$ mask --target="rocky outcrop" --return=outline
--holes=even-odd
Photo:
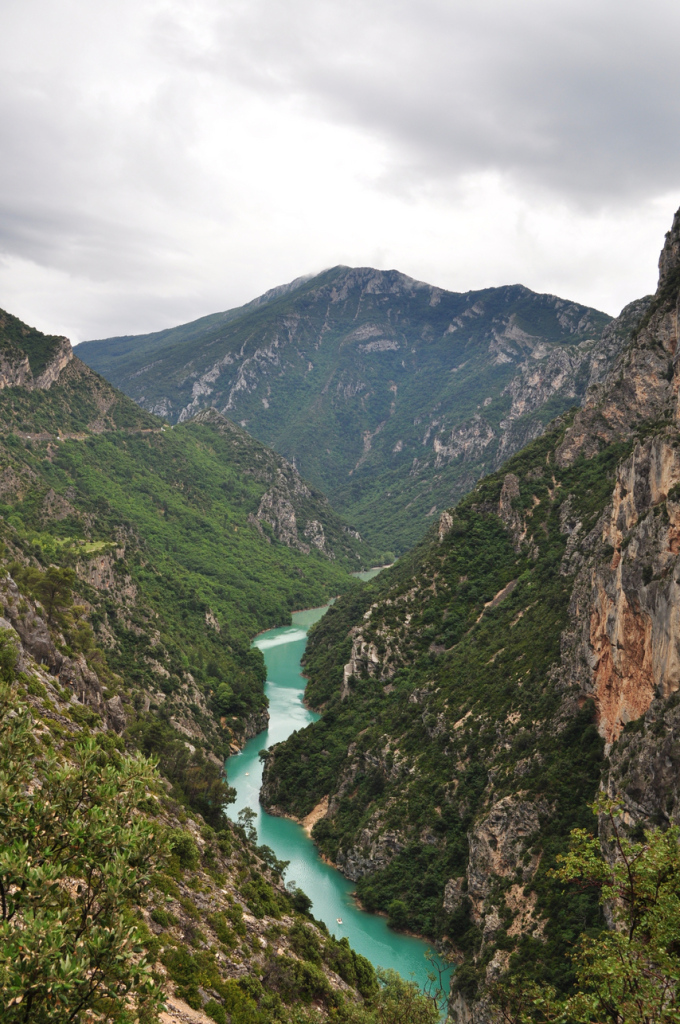
[[[468,837],[469,847],[469,858],[467,872],[467,892],[473,908],[473,915],[477,921],[484,921],[489,911],[485,904],[495,878],[515,877],[519,868],[522,881],[527,882],[532,878],[538,865],[538,856],[524,857],[532,838],[538,835],[542,818],[550,811],[545,804],[518,799],[514,795],[503,798],[494,805],[486,816],[476,823]]]
[[[93,707],[102,715],[107,715],[102,687],[99,679],[95,672],[90,669],[83,655],[79,654],[76,658],[64,657],[59,670],[58,678],[61,685],[72,690],[77,699],[83,704]],[[117,703],[116,708],[120,703],[120,698],[116,697]],[[122,704],[119,710],[122,716]]]
[[[16,344],[0,340],[0,391],[6,387],[19,386],[31,391],[48,389],[59,377],[62,371],[74,357],[69,339],[63,337],[45,340],[49,343],[49,355],[44,369],[36,375],[32,373],[28,355]],[[0,332],[3,325],[0,314]]]
[[[10,575],[8,573],[0,582],[0,595],[6,616],[17,633],[26,652],[39,664],[45,665],[51,672],[58,672],[63,662],[63,657],[55,646],[46,622],[37,611],[32,602],[27,601]]]
[[[336,862],[338,867],[346,877],[353,881],[357,881],[365,875],[369,875],[386,867],[393,857],[405,849],[403,838],[399,833],[393,830],[382,830],[366,828],[359,833],[357,844],[345,850],[339,850]]]
[[[124,558],[125,548],[119,547],[112,550],[106,550],[86,560],[77,561],[75,570],[78,577],[98,591],[107,592],[114,596],[122,603],[134,604],[137,596],[137,588],[129,575],[124,572],[117,571],[116,564]]]
[[[281,491],[272,490],[265,493],[260,502],[255,518],[261,522],[267,522],[272,528],[277,540],[290,547],[295,547],[309,554],[310,546],[299,540],[295,510],[293,505]]]
[[[270,717],[269,711],[265,709],[247,716],[244,723],[244,727],[242,735],[244,744],[248,740],[253,738],[268,728]]]
[[[43,371],[33,379],[32,388],[29,384],[29,389],[49,389],[51,385],[57,381],[61,373],[73,358],[73,352],[69,339],[63,337],[56,340],[56,344],[47,365]]]
[[[453,516],[447,511],[443,511],[440,516],[438,531],[438,536],[440,545],[453,526]]]
[[[19,350],[9,349],[0,353],[0,389],[13,386],[28,386],[33,384],[33,376],[31,372],[28,357]]]
[[[324,495],[310,487],[301,477],[294,464],[279,456],[250,437],[239,427],[213,408],[198,413],[193,422],[199,425],[206,424],[217,430],[233,448],[234,460],[243,466],[245,472],[265,488],[260,497],[256,511],[248,512],[247,521],[267,543],[271,543],[272,538],[307,555],[316,550],[331,560],[338,559],[361,564],[364,545],[360,534],[337,516]]]
[[[678,407],[677,351],[678,335],[678,251],[680,236],[680,211],[677,211],[659,260],[659,284],[655,296],[636,301],[625,308],[620,316],[605,331],[606,336],[633,332],[633,342],[621,351],[602,380],[593,384],[588,390],[585,401],[557,454],[558,461],[563,465],[571,465],[580,454],[591,455],[613,440],[628,437],[641,422],[669,419],[677,423]]]

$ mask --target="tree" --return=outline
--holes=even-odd
[[[50,566],[36,583],[35,590],[44,605],[47,616],[47,620],[51,625],[54,620],[55,613],[71,605],[73,601],[72,592],[76,577],[72,569]]]
[[[256,843],[258,838],[256,828],[254,823],[257,817],[256,813],[251,807],[244,807],[237,813],[238,824],[243,831],[246,838],[251,842]]]
[[[578,989],[577,994],[561,998],[549,987],[525,988],[521,994],[509,988],[505,999],[500,1000],[506,1019],[521,1022],[554,1022],[558,1024],[600,1024],[678,1024],[680,1017],[680,828],[645,830],[643,843],[630,840],[622,829],[623,805],[601,796],[592,809],[606,817],[609,835],[604,856],[600,840],[581,829],[572,831],[570,851],[555,874],[561,881],[599,887],[601,903],[612,911],[614,927],[594,938],[583,936],[574,958]]]
[[[403,900],[397,899],[393,899],[387,907],[388,917],[388,923],[390,927],[397,929],[403,929],[407,927],[409,923],[409,912],[406,904]]]
[[[134,1008],[139,1019],[154,1020],[163,998],[143,953],[134,907],[142,901],[157,865],[168,853],[154,823],[138,812],[159,780],[151,763],[143,758],[104,755],[93,738],[78,741],[66,760],[53,752],[40,753],[30,712],[6,682],[0,684],[0,989],[3,1024],[76,1024],[91,1008],[117,1020]]]
[[[213,696],[213,700],[215,708],[218,714],[223,715],[229,714],[232,708],[234,701],[234,694],[230,685],[225,682],[221,682],[217,688]]]
[[[403,979],[396,971],[389,969],[378,969],[377,974],[380,986],[375,1008],[375,1020],[381,1024],[438,1024],[440,1017],[436,1002],[423,993],[415,982]]]

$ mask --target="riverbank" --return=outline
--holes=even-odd
[[[266,813],[273,816],[283,818],[292,821],[301,826],[310,839],[313,827],[317,822],[325,817],[328,811],[329,801],[329,797],[325,796],[320,802],[309,814],[302,818],[296,816],[274,805],[266,806]],[[318,851],[317,854],[327,863],[335,866],[333,862]]]
[[[406,978],[413,976],[422,987],[427,984],[429,966],[424,954],[431,946],[416,938],[390,930],[384,917],[364,912],[356,904],[352,895],[356,885],[343,876],[335,865],[320,856],[310,837],[313,825],[326,811],[322,800],[301,823],[289,817],[278,817],[266,812],[259,802],[262,768],[259,752],[285,739],[292,732],[318,719],[319,715],[305,708],[302,699],[305,681],[301,673],[300,661],[306,645],[306,631],[324,612],[324,608],[306,610],[295,615],[291,626],[271,630],[259,635],[254,642],[264,655],[267,668],[266,692],[269,698],[271,715],[269,729],[248,742],[242,753],[230,757],[226,765],[229,784],[237,790],[237,800],[228,813],[234,818],[242,808],[248,807],[255,812],[254,825],[258,833],[258,841],[270,847],[279,859],[290,862],[285,877],[304,890],[312,901],[312,912],[338,938],[347,937],[355,950],[368,958],[374,965],[393,968]]]

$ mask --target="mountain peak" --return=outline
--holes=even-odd
[[[671,230],[666,233],[664,245],[659,258],[659,290],[663,287],[677,270],[680,265],[680,208],[675,214]]]

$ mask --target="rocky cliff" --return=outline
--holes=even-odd
[[[618,357],[590,384],[579,412],[561,419],[453,508],[444,512],[418,549],[368,586],[365,596],[342,600],[313,630],[307,652],[308,700],[325,711],[322,720],[273,750],[266,764],[264,797],[301,815],[325,794],[329,811],[312,833],[323,850],[353,879],[364,904],[385,909],[395,922],[427,933],[458,962],[451,1011],[460,1022],[483,1024],[500,1019],[493,993],[506,977],[544,979],[564,990],[573,982],[564,955],[583,929],[605,926],[597,905],[575,889],[557,893],[548,874],[573,827],[595,827],[587,805],[600,787],[624,801],[629,828],[678,820],[677,745],[680,674],[680,438],[677,347],[680,294],[680,211],[661,254],[659,287],[654,297],[631,304],[605,332],[622,346]]]
[[[339,267],[269,294],[256,303],[157,335],[83,343],[78,352],[148,410],[182,423],[207,407],[215,407],[286,457],[383,551],[402,550],[416,542],[432,518],[541,431],[552,417],[581,400],[588,389],[600,382],[621,346],[621,331],[605,330],[609,317],[578,304],[516,286],[458,294],[436,288],[394,271]]]

